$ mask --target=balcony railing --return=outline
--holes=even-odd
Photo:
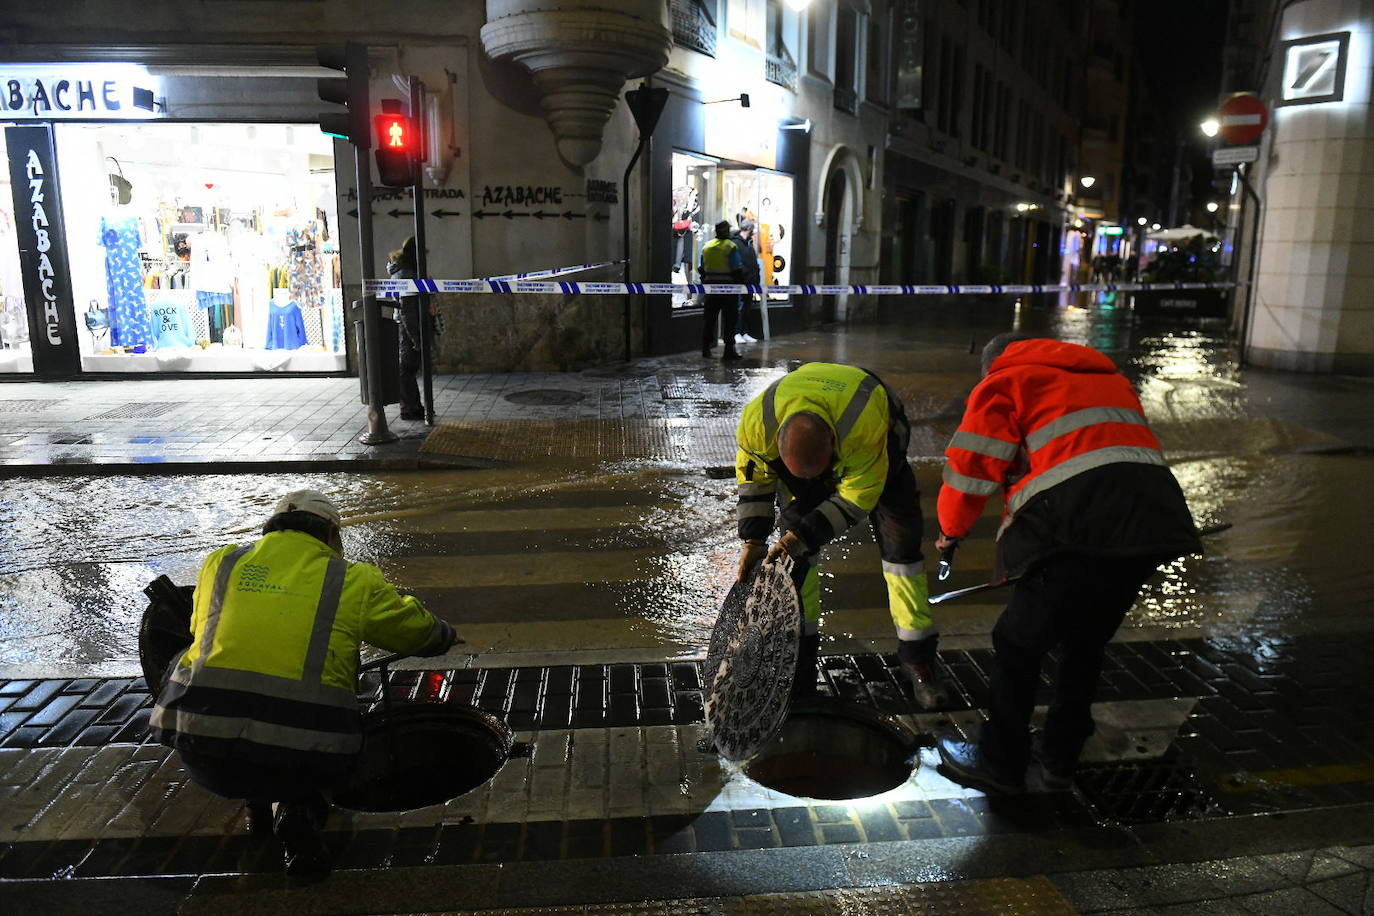
[[[702,0],[672,0],[671,8],[674,42],[679,45],[713,57],[716,53],[717,41],[717,25],[714,18]]]
[[[839,110],[852,114],[856,114],[858,107],[858,97],[856,91],[850,87],[834,87],[834,107]]]
[[[796,91],[798,83],[798,69],[789,52],[783,47],[780,54],[768,54],[766,60],[766,77],[768,81],[792,90]]]

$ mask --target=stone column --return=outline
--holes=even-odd
[[[1310,0],[1285,8],[1263,97],[1273,107],[1268,140],[1261,152],[1265,168],[1259,191],[1265,197],[1248,352],[1250,361],[1259,366],[1308,372],[1374,375],[1374,110],[1371,106],[1371,67],[1374,62],[1374,6],[1352,0]],[[1280,106],[1284,40],[1350,30],[1351,34],[1343,100],[1317,104]]]
[[[664,0],[486,0],[488,23],[480,30],[483,47],[493,58],[513,60],[529,70],[542,94],[542,105],[561,159],[574,168],[586,165],[599,154],[604,130],[627,80],[655,73],[666,64],[672,41]]]

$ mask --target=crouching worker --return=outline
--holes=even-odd
[[[249,833],[263,837],[270,829],[282,841],[287,874],[305,878],[327,876],[331,862],[318,834],[327,816],[332,790],[346,778],[361,744],[361,717],[356,696],[360,642],[401,654],[440,655],[456,641],[456,633],[412,597],[400,595],[375,565],[343,560],[339,511],[322,493],[302,489],[280,500],[255,543],[219,548],[204,561],[195,589],[191,645],[170,664],[151,717],[153,735],[178,751],[191,780],[211,792],[247,802]]]

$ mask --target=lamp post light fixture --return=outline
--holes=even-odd
[[[1199,125],[1201,132],[1209,138],[1217,136],[1220,128],[1220,124],[1218,120],[1214,118],[1208,118]]]
[[[1148,222],[1147,218],[1142,216],[1137,219],[1138,225],[1144,227]]]
[[[1215,201],[1210,201],[1206,204],[1206,208],[1209,213],[1216,213],[1219,208],[1219,204]]]
[[[1157,223],[1153,223],[1151,227],[1152,231],[1157,231],[1161,229],[1161,224],[1156,222]]]
[[[1095,176],[1085,175],[1080,178],[1081,185],[1086,189],[1092,188],[1096,181]]]

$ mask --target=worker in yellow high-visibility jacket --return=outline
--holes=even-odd
[[[743,543],[738,574],[742,582],[760,560],[785,552],[792,556],[804,618],[797,687],[800,695],[814,690],[819,639],[820,597],[816,563],[822,548],[867,516],[879,547],[890,610],[898,636],[898,655],[919,704],[928,710],[940,707],[947,698],[937,664],[937,631],[932,621],[921,544],[923,524],[916,481],[906,458],[910,429],[901,401],[874,374],[857,367],[828,363],[807,363],[779,379],[744,407],[737,431],[738,532]],[[769,552],[765,542],[775,526],[775,504],[781,504],[782,535]]]
[[[192,781],[219,795],[248,801],[250,832],[260,836],[272,829],[283,843],[288,874],[314,878],[329,873],[329,858],[317,834],[326,817],[332,789],[346,777],[361,746],[361,715],[356,694],[360,642],[402,654],[439,655],[458,639],[451,626],[428,612],[416,598],[399,594],[375,565],[343,560],[339,510],[319,491],[299,490],[280,500],[256,542],[219,548],[203,562],[195,589],[191,645],[169,665],[150,720],[155,738],[178,750]]]

